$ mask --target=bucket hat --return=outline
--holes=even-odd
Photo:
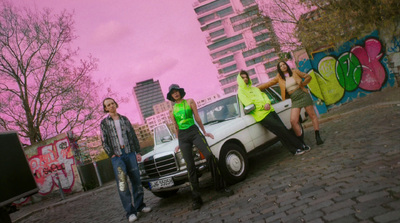
[[[175,101],[172,96],[171,93],[172,95],[172,90],[178,90],[180,94],[181,98],[183,98],[186,94],[186,93],[183,88],[180,88],[179,85],[175,84],[171,84],[169,87],[169,91],[166,98],[169,100],[174,102]]]

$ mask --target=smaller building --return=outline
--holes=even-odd
[[[133,129],[134,127],[135,132],[140,144],[141,144],[149,140],[150,137],[152,140],[152,133],[149,128],[147,124],[133,124]]]
[[[153,106],[154,114],[158,114],[166,111],[170,111],[172,109],[173,105],[171,101],[164,101],[164,102],[157,104]]]
[[[154,115],[147,118],[146,119],[146,124],[147,124],[150,131],[152,132],[155,127],[162,124],[172,124],[172,121],[170,117],[170,111],[168,110]]]

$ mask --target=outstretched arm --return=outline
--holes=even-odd
[[[260,90],[263,90],[274,85],[278,83],[278,78],[276,75],[276,77],[265,83],[263,83],[257,86]]]
[[[194,117],[195,120],[198,125],[202,131],[204,135],[209,137],[213,139],[214,139],[214,136],[211,134],[206,132],[203,124],[200,118],[198,113],[197,106],[193,99],[188,99],[187,101],[189,104],[192,110]]]

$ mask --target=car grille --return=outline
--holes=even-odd
[[[174,158],[173,154],[170,154],[165,156],[156,158],[157,159],[146,160],[144,163],[144,167],[147,174],[150,178],[159,177],[160,177],[173,173],[177,172],[178,168]]]

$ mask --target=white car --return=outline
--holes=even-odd
[[[278,141],[276,136],[254,120],[253,116],[245,114],[245,109],[238,99],[237,94],[231,94],[223,97],[198,109],[199,115],[204,125],[207,132],[214,135],[214,139],[207,137],[206,138],[213,153],[220,163],[221,171],[228,183],[233,184],[245,179],[249,168],[248,157],[248,153],[257,148],[266,148],[267,145],[271,145]],[[155,143],[154,150],[142,156],[142,162],[139,163],[141,178],[143,186],[159,197],[167,197],[176,193],[178,189],[189,185],[187,175],[186,164],[180,152],[174,153],[175,148],[178,144],[178,140],[172,135],[166,125],[162,125],[154,128],[154,139]],[[279,93],[270,88],[263,92],[269,96],[275,109],[287,128],[291,128],[290,119],[291,99],[282,101]],[[195,146],[193,152],[199,175],[208,170],[205,160]],[[304,121],[304,111],[300,116]]]

